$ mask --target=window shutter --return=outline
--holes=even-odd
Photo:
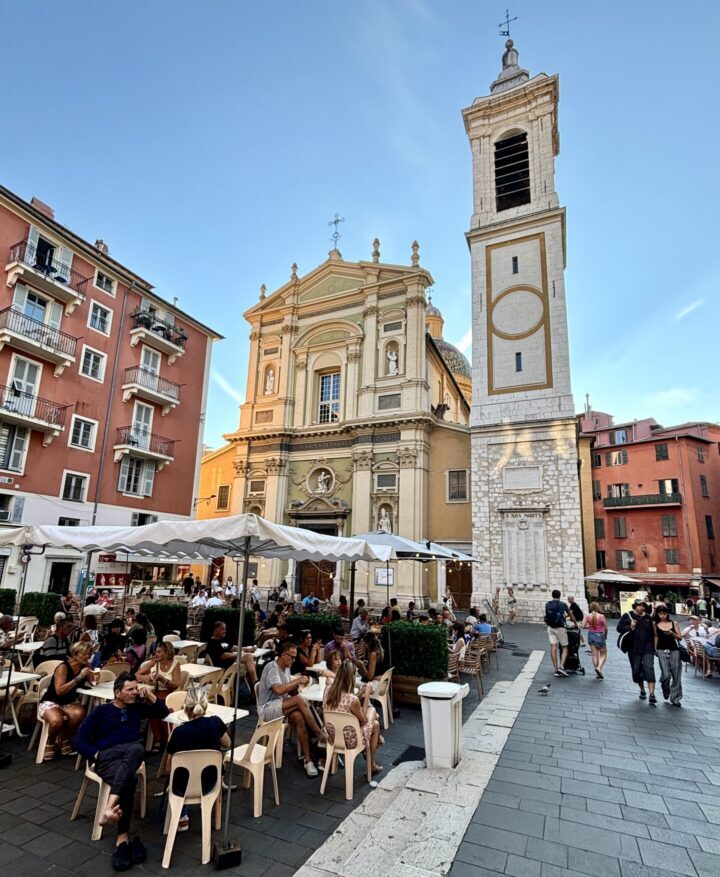
[[[612,464],[612,452],[606,452],[605,456],[605,460],[606,466],[611,466]]]
[[[57,261],[61,264],[63,269],[60,273],[65,280],[69,281],[73,256],[73,252],[63,247],[59,247],[57,250]]]
[[[135,512],[134,511],[131,515],[131,526],[138,526],[139,517],[139,513]]]
[[[23,508],[24,510],[25,497],[16,496],[13,501],[11,523],[20,523],[22,520]]]
[[[48,324],[51,328],[59,330],[63,314],[63,306],[58,302],[52,301],[50,305]]]
[[[23,428],[18,428],[15,433],[14,439],[10,455],[9,467],[14,471],[20,471],[22,467],[27,440],[27,430]]]
[[[126,493],[129,470],[129,456],[124,456],[121,462],[120,474],[119,478],[118,489],[121,492]]]
[[[143,495],[148,496],[152,496],[154,482],[155,470],[155,462],[149,461],[145,463],[143,475]]]
[[[37,246],[39,238],[38,230],[31,226],[28,235],[28,249],[25,256],[26,261],[34,265],[37,253]]]
[[[16,284],[13,296],[12,308],[17,311],[23,313],[26,305],[28,291],[26,287],[20,284]]]
[[[146,311],[146,312],[150,310],[150,303],[147,299],[143,298],[141,300],[140,306],[140,310],[142,311]]]

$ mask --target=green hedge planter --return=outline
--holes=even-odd
[[[214,626],[217,621],[223,621],[227,626],[226,641],[230,643],[237,643],[239,618],[240,610],[223,607],[210,607],[205,610],[200,637],[204,643],[211,639]],[[255,619],[254,612],[246,607],[242,645],[247,646],[255,645]]]
[[[393,698],[396,703],[419,704],[420,700],[417,691],[418,686],[426,682],[447,679],[448,659],[447,633],[444,626],[436,625],[424,625],[408,622],[396,622],[382,627],[382,639],[386,660],[394,667],[393,680]]]
[[[177,630],[183,639],[185,635],[187,624],[187,608],[184,604],[161,601],[146,601],[140,604],[139,611],[147,616],[155,631],[158,641],[166,634]]]
[[[40,626],[47,627],[52,626],[55,613],[61,611],[60,594],[49,592],[28,592],[23,595],[20,611],[20,616],[36,616]]]
[[[319,639],[324,643],[331,641],[335,632],[343,632],[342,622],[338,615],[321,613],[311,613],[309,614],[297,614],[289,616],[285,619],[285,625],[296,643],[300,641],[300,631],[309,629],[312,633],[313,641]]]
[[[17,591],[12,588],[2,588],[0,591],[0,614],[6,614],[13,615],[17,598]]]

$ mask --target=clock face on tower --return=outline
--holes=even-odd
[[[487,245],[485,249],[486,270],[487,353],[488,392],[491,395],[552,388],[551,327],[547,288],[547,271],[545,247],[545,234],[541,233]]]

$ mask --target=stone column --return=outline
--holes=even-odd
[[[294,422],[295,429],[301,427],[305,424],[305,414],[307,382],[308,377],[307,368],[307,358],[304,353],[296,355],[295,368],[295,399]]]
[[[287,459],[278,457],[266,459],[265,464],[267,475],[265,502],[266,517],[271,521],[278,523],[283,523],[284,513],[284,508],[287,498]],[[286,561],[274,558],[269,564],[270,570],[271,587],[278,583],[285,574]]]
[[[375,528],[372,518],[372,506],[371,502],[372,488],[372,453],[371,446],[354,449],[353,455],[353,479],[352,502],[352,533],[368,532]]]
[[[347,354],[346,385],[345,397],[346,401],[344,416],[345,420],[357,418],[358,414],[358,379],[359,363],[361,359],[361,351],[358,349],[348,349]]]
[[[255,401],[257,392],[259,348],[259,343],[260,334],[257,327],[253,327],[249,337],[251,343],[248,368],[248,376],[246,401],[251,402]]]
[[[361,383],[361,387],[372,387],[376,382],[376,367],[378,352],[378,337],[377,320],[378,308],[376,303],[376,295],[368,296],[368,303],[363,311],[365,340],[363,346],[364,352]],[[367,417],[373,416],[373,394],[369,392],[360,394],[358,416]]]

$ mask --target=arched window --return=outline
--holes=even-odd
[[[496,208],[498,212],[514,207],[530,203],[530,187],[529,158],[527,136],[526,132],[519,132],[503,138],[495,143],[495,170]]]

